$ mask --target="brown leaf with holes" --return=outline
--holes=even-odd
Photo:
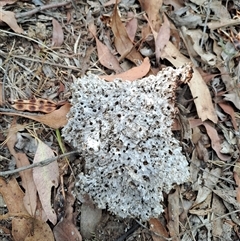
[[[20,113],[2,112],[0,112],[0,114],[8,115],[13,116],[20,116],[34,120],[42,123],[52,128],[57,129],[64,126],[67,122],[67,118],[66,116],[69,111],[71,106],[70,103],[66,103],[65,105],[61,106],[62,107],[48,114],[44,115],[31,115]]]
[[[22,99],[17,100],[13,100],[14,105],[10,105],[14,108],[20,111],[39,112],[46,113],[50,113],[57,109],[57,104],[50,100],[43,99],[39,98],[39,99],[21,100]]]
[[[129,37],[125,27],[121,20],[121,19],[118,13],[117,4],[115,4],[114,10],[112,16],[112,20],[110,24],[115,38],[115,46],[118,52],[121,56],[121,59],[125,58],[125,57],[137,65],[138,65],[138,62],[143,60],[143,58],[142,56],[136,49]]]
[[[112,81],[117,78],[119,78],[123,80],[127,80],[132,81],[136,80],[140,78],[142,78],[149,72],[151,65],[150,67],[150,62],[148,57],[146,58],[145,58],[141,65],[133,68],[127,71],[120,74],[115,75],[111,75],[107,76],[108,75],[100,76],[99,77],[108,81]]]

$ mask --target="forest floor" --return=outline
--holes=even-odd
[[[240,36],[240,5],[238,1],[198,0],[127,0],[65,1],[38,0],[32,1],[0,0],[0,158],[0,239],[4,241],[54,240],[58,241],[89,240],[126,241],[203,240],[240,240],[240,187],[239,133],[240,115],[240,66],[239,62]],[[145,222],[135,218],[120,218],[107,210],[99,210],[88,196],[81,200],[76,198],[75,185],[78,174],[84,171],[84,159],[61,135],[62,128],[67,124],[67,114],[70,110],[72,93],[71,86],[74,80],[90,73],[104,77],[109,81],[119,78],[135,81],[151,74],[155,75],[166,67],[180,67],[184,65],[192,66],[193,74],[189,83],[177,88],[175,106],[178,110],[172,129],[182,147],[182,151],[189,163],[190,181],[180,185],[175,185],[170,193],[164,193],[164,200],[160,200],[165,210],[158,218],[152,218]]]

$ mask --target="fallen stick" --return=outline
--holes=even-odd
[[[31,165],[21,167],[13,170],[0,172],[0,177],[4,177],[10,175],[12,175],[16,173],[30,169],[37,167],[40,167],[45,166],[57,160],[66,156],[67,156],[78,153],[78,151],[74,151],[66,153],[65,153],[52,158],[49,158],[39,162],[31,164]]]
[[[31,10],[26,12],[16,13],[15,15],[16,19],[28,16],[30,16],[37,13],[38,12],[45,10],[51,9],[52,8],[56,8],[68,5],[68,4],[72,4],[72,1],[68,1],[66,2],[56,3],[40,6],[35,8]]]

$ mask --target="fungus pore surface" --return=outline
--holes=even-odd
[[[79,173],[75,189],[77,197],[80,201],[83,194],[88,193],[99,208],[106,209],[123,218],[130,217],[139,218],[144,221],[157,216],[164,211],[161,202],[163,198],[163,191],[168,193],[175,184],[180,184],[188,180],[189,176],[187,160],[183,154],[179,142],[173,135],[171,128],[173,122],[175,110],[175,91],[178,83],[187,82],[191,79],[192,69],[187,65],[180,68],[174,69],[170,67],[164,69],[155,76],[151,76],[135,81],[122,81],[117,79],[112,82],[107,82],[95,75],[89,75],[75,80],[71,87],[72,93],[72,106],[68,116],[68,123],[63,129],[62,134],[66,141],[72,144],[80,153],[85,160],[85,169],[83,173]]]

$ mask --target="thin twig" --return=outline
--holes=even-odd
[[[48,9],[61,7],[69,4],[72,4],[72,1],[68,1],[66,2],[56,3],[40,6],[33,9],[29,11],[20,13],[16,13],[15,15],[16,19],[21,18],[28,16],[30,16],[37,13],[38,12],[45,10],[49,10]]]
[[[51,158],[46,159],[42,161],[35,163],[32,164],[27,166],[22,167],[9,171],[0,172],[0,177],[9,176],[7,175],[12,175],[19,172],[30,169],[37,167],[42,167],[47,165],[57,160],[66,156],[67,156],[78,153],[78,151],[74,151],[66,153],[65,153],[61,155]]]
[[[12,55],[10,56],[12,57],[22,59],[29,61],[31,61],[41,63],[43,64],[55,66],[60,68],[71,69],[76,71],[80,71],[81,70],[77,67],[73,66],[69,66],[60,64],[52,63],[47,61],[43,62],[39,59],[35,59],[22,56]]]
[[[125,233],[115,240],[118,241],[123,241],[125,240],[132,234],[140,227],[140,224],[136,222],[134,222],[134,223],[130,229]]]

